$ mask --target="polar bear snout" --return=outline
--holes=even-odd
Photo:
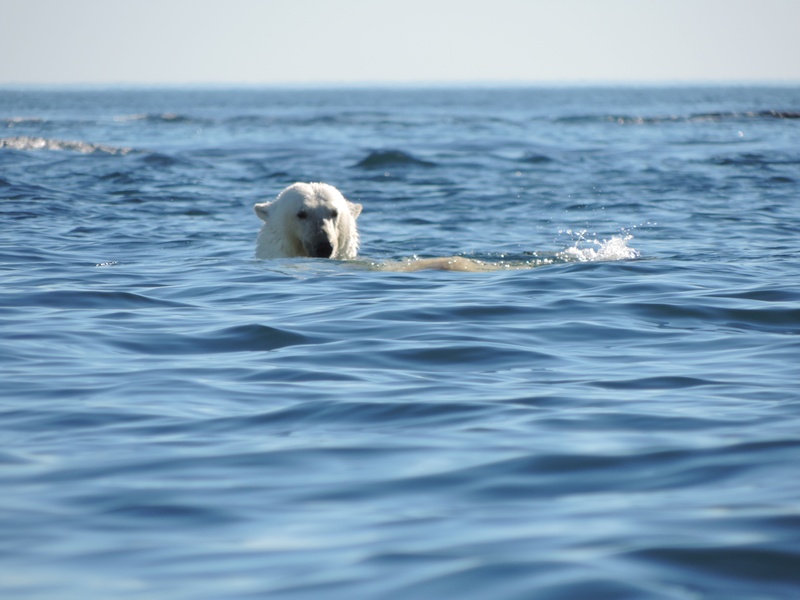
[[[337,232],[333,223],[323,219],[321,222],[313,223],[306,223],[307,230],[313,227],[312,232],[308,232],[304,237],[302,243],[304,252],[308,257],[317,258],[330,258],[336,254],[337,250]]]
[[[332,256],[334,249],[330,242],[326,240],[319,242],[313,246],[309,254],[313,257],[318,258],[329,258]]]

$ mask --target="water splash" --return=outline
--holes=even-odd
[[[601,240],[594,238],[590,239],[586,237],[586,231],[576,232],[569,230],[561,233],[566,233],[576,237],[575,244],[556,254],[559,259],[570,262],[588,262],[607,261],[628,260],[640,257],[640,252],[628,244],[633,238],[632,234],[626,233]]]

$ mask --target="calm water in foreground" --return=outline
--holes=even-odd
[[[356,599],[794,599],[800,590],[800,87],[667,89],[279,90],[0,90],[0,597],[12,599]],[[360,261],[253,259],[259,222],[251,208],[296,180],[327,181],[362,206]],[[380,271],[374,263],[455,254],[492,262],[503,268],[483,273]]]

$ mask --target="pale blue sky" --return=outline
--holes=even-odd
[[[203,84],[414,83],[504,82],[508,83],[800,81],[800,0],[224,0],[0,0],[3,39],[0,50],[0,84],[67,83]]]

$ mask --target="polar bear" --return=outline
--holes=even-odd
[[[274,201],[255,204],[254,210],[264,223],[258,236],[256,257],[260,259],[298,257],[329,258],[343,260],[356,258],[359,246],[359,237],[356,221],[362,209],[361,205],[349,201],[333,186],[323,183],[302,183],[298,182],[284,189]]]
[[[263,259],[299,257],[340,259],[344,260],[356,258],[360,242],[356,221],[362,210],[362,205],[348,201],[335,187],[324,183],[302,183],[298,182],[284,189],[274,201],[255,204],[254,211],[264,222],[257,239],[256,258]],[[510,265],[498,265],[459,256],[436,258],[419,258],[370,264],[371,268],[386,271],[401,271],[405,272],[426,270],[464,271],[469,272],[507,269]]]

